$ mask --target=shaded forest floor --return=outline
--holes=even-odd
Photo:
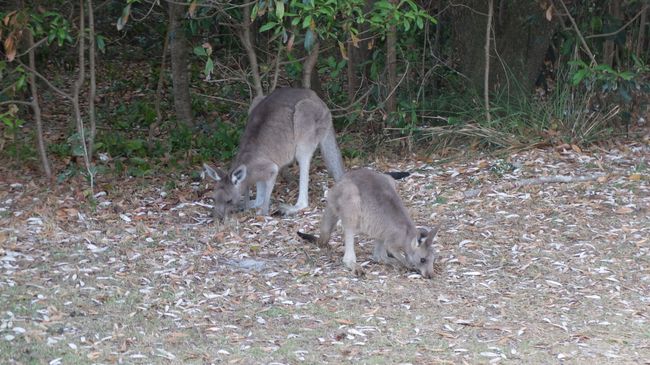
[[[481,156],[467,161],[375,161],[375,170],[411,170],[412,176],[398,182],[399,191],[418,226],[439,225],[437,274],[433,280],[370,261],[373,244],[363,238],[357,248],[357,259],[365,264],[367,276],[358,279],[343,267],[340,230],[334,237],[336,257],[298,239],[296,230],[316,232],[323,205],[323,191],[333,183],[320,166],[312,169],[311,208],[292,218],[241,215],[220,226],[210,221],[208,182],[192,182],[187,176],[98,182],[96,205],[83,198],[84,182],[72,183],[46,189],[12,171],[0,171],[0,357],[3,363],[232,363],[236,364],[285,363],[433,364],[440,363],[650,363],[650,145],[647,140],[583,152],[570,146],[511,154],[504,160]],[[606,176],[592,182],[534,185],[513,190],[487,191],[472,199],[460,197],[461,191],[546,175],[587,176],[598,172]],[[273,201],[296,202],[297,181],[279,181]]]

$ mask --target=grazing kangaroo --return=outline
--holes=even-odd
[[[336,182],[340,179],[344,172],[343,162],[335,137],[331,114],[327,106],[311,89],[284,88],[276,90],[264,98],[256,98],[250,108],[248,121],[239,144],[239,150],[227,174],[204,163],[204,169],[207,175],[218,182],[214,192],[214,216],[220,220],[232,211],[242,208],[256,208],[261,215],[269,215],[270,198],[279,170],[296,159],[299,165],[299,192],[297,202],[294,206],[283,206],[281,209],[284,214],[291,214],[308,207],[308,193],[310,160],[318,146],[328,170]],[[254,184],[256,188],[256,197],[254,201],[249,201],[249,190]]]
[[[328,193],[327,206],[322,218],[319,238],[298,231],[298,236],[310,241],[317,241],[320,246],[328,247],[331,232],[335,229],[336,223],[340,220],[344,231],[345,251],[343,263],[356,274],[363,274],[362,269],[356,265],[356,255],[354,249],[354,233],[364,233],[375,240],[373,259],[378,262],[392,264],[400,264],[410,269],[417,270],[424,278],[432,278],[433,272],[434,250],[432,244],[438,228],[428,230],[421,228],[416,228],[396,191],[394,180],[389,176],[366,169],[349,171]]]

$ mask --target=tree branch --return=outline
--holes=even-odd
[[[16,59],[15,61],[17,62],[24,68],[31,73],[32,73],[38,78],[45,82],[47,86],[57,93],[61,96],[69,100],[72,100],[72,96],[52,84],[50,81],[37,71],[21,62],[20,60]]]
[[[566,5],[563,0],[559,0],[566,13],[569,18],[576,33],[585,51],[589,57],[591,61],[592,66],[597,64],[595,57],[588,46],[585,39],[579,29],[574,19],[571,15]]]
[[[30,45],[28,49],[21,53],[17,55],[16,54],[16,58],[21,57],[25,55],[29,54],[29,52],[38,47],[43,43],[47,41],[47,37],[45,37],[40,40],[32,45]]]
[[[615,31],[607,33],[591,35],[585,37],[585,39],[590,39],[594,38],[607,37],[615,35],[619,33],[629,26],[632,23],[647,10],[649,6],[647,5],[646,5],[631,19],[625,24],[622,27]]]
[[[19,100],[5,100],[7,101],[2,101],[0,102],[0,106],[4,105],[13,104],[17,104],[21,105],[30,106],[30,108],[33,104],[30,102]]]
[[[596,180],[606,175],[604,174],[593,174],[595,175],[577,176],[566,176],[562,175],[550,176],[541,176],[543,177],[525,179],[513,182],[508,182],[485,188],[468,190],[459,194],[463,198],[472,198],[477,196],[484,192],[502,190],[510,190],[525,186],[538,185],[552,183],[570,183],[591,181]]]

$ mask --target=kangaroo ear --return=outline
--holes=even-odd
[[[426,245],[430,247],[433,243],[433,241],[437,234],[439,230],[439,226],[437,226],[430,229],[427,235],[426,241]]]
[[[218,169],[214,169],[205,163],[203,164],[204,172],[205,174],[211,178],[216,181],[221,181],[224,175],[225,175],[222,171]]]
[[[427,238],[428,234],[428,232],[426,229],[422,228],[418,228],[418,234],[417,243],[417,247],[421,247],[425,242]]]
[[[439,227],[435,227],[430,230],[429,230],[423,228],[419,228],[418,247],[421,247],[423,244],[428,247],[432,245],[434,239],[437,234]]]
[[[233,185],[237,185],[241,183],[246,177],[247,173],[247,170],[246,165],[241,165],[235,169],[231,174],[231,181]]]

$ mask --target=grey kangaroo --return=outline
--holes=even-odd
[[[311,89],[284,88],[276,90],[264,98],[256,98],[251,105],[247,124],[240,140],[239,149],[228,174],[204,164],[204,169],[207,175],[218,182],[214,192],[214,216],[220,220],[234,210],[245,208],[256,208],[261,215],[269,215],[270,198],[279,169],[297,159],[299,166],[299,192],[297,202],[294,206],[282,206],[281,211],[285,214],[291,214],[308,207],[308,193],[310,161],[318,146],[328,170],[336,182],[340,179],[344,172],[343,162],[336,141],[331,114],[327,106]],[[256,197],[254,201],[249,201],[249,188],[256,186]]]
[[[335,228],[336,224],[340,219],[344,231],[345,251],[343,263],[356,274],[363,274],[361,268],[356,265],[356,256],[354,248],[354,235],[359,232],[367,235],[375,240],[373,258],[377,262],[403,266],[416,270],[425,278],[431,278],[433,274],[434,249],[433,241],[438,229],[430,229],[416,228],[396,191],[394,181],[390,176],[365,169],[349,171],[328,193],[327,206],[321,221],[320,237],[298,232],[299,236],[310,241],[317,241],[319,245],[327,248],[331,233]]]

